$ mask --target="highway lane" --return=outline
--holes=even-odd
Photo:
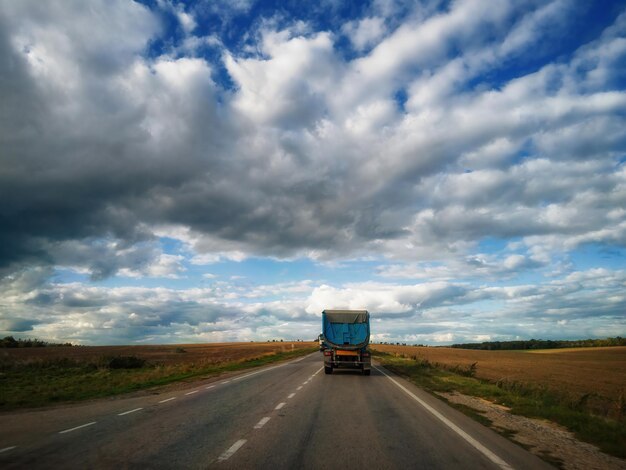
[[[324,375],[320,353],[316,353],[299,361],[247,372],[225,379],[198,382],[189,388],[159,395],[109,401],[42,412],[42,424],[30,432],[24,428],[12,435],[6,432],[6,425],[24,415],[17,414],[0,416],[0,452],[0,467],[5,468],[370,468],[504,468],[531,469],[552,468],[529,453],[401,379],[386,376],[381,370],[375,368],[369,378],[348,370]]]

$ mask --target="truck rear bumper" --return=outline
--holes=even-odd
[[[348,360],[334,359],[325,356],[324,361],[324,367],[341,368],[353,368],[367,370],[371,369],[371,361]]]

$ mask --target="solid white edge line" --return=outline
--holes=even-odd
[[[0,453],[6,452],[12,450],[16,448],[18,446],[11,446],[9,447],[5,447],[7,448],[0,449]]]
[[[245,439],[241,439],[234,443],[231,447],[218,457],[218,461],[224,461],[228,459],[236,452],[247,442]]]
[[[215,385],[211,385],[204,388],[209,389],[216,387],[215,386]]]
[[[290,394],[290,396],[289,394],[287,398],[289,399],[293,398],[296,394],[295,392],[293,393]]]
[[[473,447],[495,464],[504,470],[513,470],[513,467],[484,446],[440,413],[395,380],[380,368],[375,366],[373,367],[384,375],[428,411],[461,437]]]
[[[141,406],[140,408],[138,408],[124,412],[118,414],[118,416],[122,416],[126,415],[139,411],[143,409]]]
[[[219,384],[223,385],[227,384],[231,381],[229,380],[227,380],[222,382]]]
[[[158,402],[159,403],[165,403],[176,399],[178,397],[170,397],[172,398],[165,399]]]
[[[275,408],[275,410],[279,410],[286,405],[286,402],[282,402],[278,404]]]
[[[87,423],[79,426],[61,431],[59,431],[59,434],[69,433],[70,432],[96,424],[97,422],[94,421],[94,422]]]
[[[261,429],[270,419],[270,417],[263,417],[254,427],[254,429]]]
[[[195,391],[191,391],[187,393],[184,394],[186,395],[191,395],[197,393],[198,393],[199,390],[193,390]]]

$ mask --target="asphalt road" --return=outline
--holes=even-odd
[[[553,468],[528,452],[465,416],[407,382],[378,367],[368,376],[342,369],[330,375],[324,375],[321,354],[316,353],[302,359],[222,378],[197,382],[190,388],[156,394],[100,401],[76,406],[0,415],[0,467],[4,469],[19,468],[168,468],[358,469],[362,468],[463,469],[534,469]]]

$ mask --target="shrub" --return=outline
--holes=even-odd
[[[116,356],[118,357],[111,358],[108,363],[108,369],[130,369],[141,368],[147,363],[144,359],[134,356]]]

